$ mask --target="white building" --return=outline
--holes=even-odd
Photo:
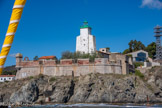
[[[125,54],[128,55],[132,55],[133,61],[134,62],[145,62],[147,60],[148,56],[148,52],[147,52],[143,50],[138,50],[140,51],[136,51],[131,53]]]
[[[89,26],[87,21],[84,21],[83,27],[82,25],[80,28],[80,36],[77,36],[76,45],[76,53],[78,51],[82,53],[88,53],[92,54],[92,53],[96,52],[96,41],[95,36],[91,35],[91,27]]]
[[[15,79],[15,75],[0,75],[0,82],[11,81]]]

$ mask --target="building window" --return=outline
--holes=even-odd
[[[7,78],[4,78],[4,82],[6,79]]]
[[[136,55],[139,57],[145,57],[146,59],[146,54],[142,52],[141,52]]]
[[[43,63],[43,61],[39,61],[39,64],[42,65]]]
[[[137,54],[136,61],[140,61],[143,62],[146,60],[146,54],[142,52],[141,52]]]
[[[85,47],[85,44],[84,45]]]

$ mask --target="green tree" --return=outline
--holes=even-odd
[[[37,61],[39,59],[38,56],[36,56],[32,59],[35,61]]]
[[[129,45],[129,49],[124,50],[123,53],[124,54],[125,54],[136,51],[141,50],[145,50],[145,45],[140,41],[135,40],[131,40],[128,44]]]
[[[137,51],[139,48],[138,41],[136,40],[133,41],[133,46],[132,51]]]
[[[156,54],[156,44],[157,43],[153,42],[146,47],[146,48],[147,53],[148,51],[149,57],[154,59]]]
[[[144,50],[148,52],[150,58],[154,59],[156,54],[156,44],[157,43],[153,42],[146,47],[145,46],[141,41],[133,40],[132,40],[128,43],[129,47],[129,48],[123,51],[123,54],[127,54],[132,52],[140,50]]]
[[[62,53],[62,55],[61,59],[72,59],[73,57],[73,53],[69,51],[66,51]]]
[[[10,70],[8,71],[4,71],[3,70],[2,75],[16,75],[17,71],[18,70]]]
[[[136,46],[135,49],[136,47],[135,51],[141,50],[145,50],[146,47],[145,46],[141,41],[138,41]]]
[[[131,50],[127,49],[123,51],[123,55],[124,54],[130,53],[130,51]]]
[[[129,52],[132,52],[133,50],[133,40],[132,40],[128,43],[129,47]]]

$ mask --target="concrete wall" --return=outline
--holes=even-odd
[[[49,62],[49,64],[47,61],[43,61],[42,63],[38,65],[39,62],[30,63],[32,62],[30,61],[25,61],[21,63],[20,62],[21,66],[18,67],[18,71],[16,77],[16,79],[19,79],[31,76],[36,76],[40,74],[42,74],[50,76],[65,76],[72,75],[72,72],[74,72],[74,76],[87,75],[85,74],[96,73],[103,73],[101,74],[110,73],[119,74],[123,74],[122,69],[121,63],[120,62],[114,63],[113,64],[109,63],[108,59],[106,58],[96,58],[95,61],[95,63],[89,63],[89,59],[80,59],[79,58],[78,63],[74,63],[72,59],[66,60],[62,60],[61,59],[60,64],[56,64],[56,62],[54,60]],[[31,64],[34,64],[32,67]],[[26,65],[28,64],[29,66]]]
[[[41,67],[25,67],[21,68],[21,69],[17,71],[16,78],[16,79],[27,78],[25,77],[35,76],[39,75],[41,73],[40,68]]]
[[[161,64],[157,62],[152,62],[152,64],[151,62],[152,66],[160,66]]]
[[[113,61],[118,62],[116,61],[121,62],[122,72],[122,74],[129,74],[129,72],[133,72],[134,70],[133,64],[132,60],[129,56],[118,53],[111,53],[109,57],[110,62]]]
[[[142,67],[151,67],[152,65],[152,63],[148,62],[144,62],[144,66]]]
[[[17,72],[16,79],[19,79],[31,76],[36,76],[40,74],[42,74],[50,76],[67,76],[72,75],[72,71],[74,72],[74,76],[87,75],[85,74],[96,73],[108,74],[111,73],[118,74],[122,74],[122,70],[121,66],[117,65],[92,65],[94,64],[88,65],[81,65],[83,66],[75,65],[76,64],[69,66],[58,65],[56,66],[44,66],[43,68],[43,72],[40,71],[40,67],[23,68]]]

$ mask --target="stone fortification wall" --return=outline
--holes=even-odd
[[[129,72],[134,72],[134,68],[132,60],[132,58],[126,55],[124,55],[120,53],[111,53],[111,56],[110,54],[109,59],[110,63],[112,61],[116,61],[114,62],[119,61],[121,61],[122,69],[122,73],[125,74],[129,74]]]
[[[22,61],[18,63],[15,64],[17,64],[16,66],[18,70],[16,77],[16,79],[19,79],[31,76],[35,76],[41,74],[47,75],[50,76],[63,76],[72,75],[72,71],[74,74],[74,76],[87,75],[85,74],[96,73],[103,73],[101,74],[109,73],[120,74],[124,74],[126,73],[122,72],[122,68],[121,61],[117,61],[116,63],[110,63],[107,58],[96,58],[94,63],[90,63],[89,60],[90,59],[79,59],[76,64],[72,59],[67,59],[61,60],[59,64],[57,64],[55,60],[50,60],[32,61]]]

